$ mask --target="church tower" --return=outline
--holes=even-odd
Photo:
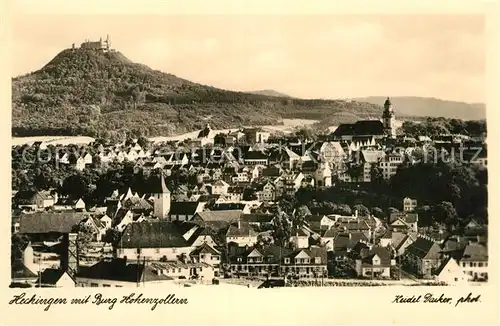
[[[394,124],[395,119],[395,115],[393,109],[392,104],[389,98],[388,96],[384,104],[384,109],[382,117],[383,127],[385,132],[387,136],[392,137],[392,138],[396,136],[395,123]]]
[[[155,188],[154,188],[152,193],[153,197],[154,211],[154,216],[160,219],[167,219],[170,211],[171,201],[171,194],[166,186],[163,174],[162,173],[160,178],[159,183],[155,184]]]

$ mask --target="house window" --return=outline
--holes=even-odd
[[[100,286],[96,283],[91,283],[91,287],[97,287]]]
[[[159,254],[160,252],[160,248],[156,248],[155,251],[155,253]]]
[[[479,262],[478,265],[478,267],[483,267],[483,263]]]
[[[117,285],[114,287],[123,287],[121,285]]]
[[[172,248],[172,253],[177,253],[177,248]]]
[[[107,284],[103,284],[103,287],[111,287],[111,285]]]
[[[285,264],[289,264],[290,262],[290,258],[285,258],[284,261]]]
[[[141,253],[141,249],[139,248],[137,248],[137,254],[140,254]]]
[[[201,254],[203,255],[200,255],[200,258],[203,259],[205,258],[205,255]]]
[[[179,268],[178,271],[178,273],[181,273],[181,268]]]

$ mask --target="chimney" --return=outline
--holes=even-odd
[[[477,242],[479,243],[481,239],[480,240],[480,235],[477,235]]]
[[[355,210],[355,217],[358,218],[358,210]]]
[[[348,235],[349,239],[352,239],[352,233],[349,232]]]

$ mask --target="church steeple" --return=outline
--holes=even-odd
[[[152,191],[153,197],[154,215],[158,218],[162,219],[166,219],[170,211],[171,201],[171,194],[165,183],[164,175],[160,172],[160,177],[154,185]]]
[[[395,137],[396,132],[394,124],[395,116],[393,109],[392,104],[389,97],[387,97],[384,103],[384,108],[382,116],[382,120],[384,128],[384,130],[387,136],[391,137]]]
[[[386,98],[388,99],[386,99],[384,104],[384,108],[388,109],[392,107],[392,104],[389,97]]]

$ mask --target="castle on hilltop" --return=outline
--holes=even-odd
[[[102,36],[98,41],[91,41],[87,39],[80,45],[80,49],[88,49],[100,51],[105,52],[110,52],[114,50],[111,47],[111,42],[108,34],[103,42]],[[75,49],[75,43],[73,43],[72,48]]]

